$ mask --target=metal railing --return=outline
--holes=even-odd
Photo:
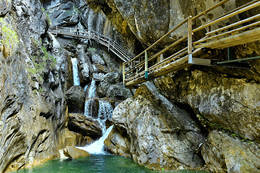
[[[116,55],[123,61],[126,62],[132,59],[131,58],[131,57],[125,49],[116,42],[110,38],[99,33],[94,31],[79,30],[77,29],[62,27],[55,27],[50,30],[51,33],[55,35],[60,35],[72,37],[77,38],[87,39],[90,40],[94,40],[100,44],[106,47]]]

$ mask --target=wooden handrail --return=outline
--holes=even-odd
[[[150,46],[147,48],[142,52],[132,59],[129,61],[124,63],[126,64],[131,62],[135,60],[145,53],[145,51],[147,51],[151,49],[156,45],[170,34],[175,31],[185,23],[188,21],[188,18],[187,18],[184,20],[171,30],[167,33],[164,35]]]
[[[211,7],[208,9],[202,12],[201,12],[197,15],[192,18],[192,20],[195,20],[204,15],[218,7],[224,4],[229,1],[231,0],[224,0],[218,3],[212,7]]]
[[[253,23],[249,25],[247,25],[243,27],[238,28],[230,31],[225,32],[221,34],[206,38],[206,39],[195,42],[194,43],[194,44],[198,44],[203,42],[206,41],[216,38],[218,38],[224,36],[228,34],[232,34],[232,33],[244,30],[248,28],[260,25],[260,21]]]
[[[74,37],[84,38],[93,39],[100,43],[101,44],[110,48],[112,52],[119,56],[121,60],[125,61],[125,62],[130,60],[131,58],[124,50],[121,46],[110,38],[99,33],[94,31],[89,31],[85,32],[79,31],[75,29],[69,29],[62,27],[59,28],[60,31],[58,33],[58,29],[56,27],[55,34],[60,34],[69,36]],[[71,34],[73,33],[78,33],[76,34]],[[53,32],[55,31],[50,31]]]
[[[260,2],[258,2],[260,1],[256,2],[239,10],[235,11],[234,12],[224,16],[208,23],[201,26],[193,30],[193,32],[196,32],[201,30],[207,27],[217,23],[221,21],[225,20],[232,17],[244,12],[257,7],[258,6],[260,6]]]
[[[220,32],[227,29],[237,26],[243,24],[247,22],[249,22],[256,19],[260,18],[260,14],[258,14],[256,15],[251,17],[240,21],[229,25],[215,30],[210,32],[206,33],[206,35],[210,35],[214,34],[218,32]]]

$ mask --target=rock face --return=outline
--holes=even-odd
[[[82,113],[84,109],[85,97],[85,93],[82,87],[78,86],[72,86],[66,93],[66,99],[69,106],[69,110],[72,112],[77,113]]]
[[[202,151],[202,155],[207,165],[212,172],[228,172],[233,173],[233,172],[237,173],[254,172],[260,172],[260,150],[259,145],[251,142],[241,142],[237,137],[231,137],[225,133],[216,131],[212,131],[209,135],[207,141],[205,145],[203,145]]]
[[[159,169],[163,168],[168,169],[176,169],[180,166],[187,168],[194,168],[202,166],[203,162],[196,150],[199,150],[199,146],[205,140],[199,128],[186,111],[179,108],[154,91],[150,91],[145,87],[136,92],[141,95],[137,95],[133,98],[130,98],[118,105],[113,112],[112,121],[117,127],[126,131],[127,137],[129,140],[129,150],[132,158],[140,164],[153,169]],[[117,146],[122,146],[122,140],[117,140],[120,142]],[[158,104],[162,105],[160,107],[156,106]],[[151,90],[154,86],[150,86]],[[113,141],[113,138],[109,139]]]
[[[112,130],[107,138],[104,143],[106,147],[111,153],[122,156],[127,157],[131,157],[130,150],[130,145],[129,140],[125,137],[122,136],[114,127],[113,130]]]
[[[260,130],[260,109],[259,105],[260,101],[259,92],[260,84],[252,82],[248,83],[246,79],[228,78],[224,75],[213,73],[208,73],[196,70],[191,73],[191,75],[188,73],[175,78],[175,81],[168,77],[163,79],[157,80],[157,85],[166,96],[167,97],[182,103],[187,104],[198,114],[200,114],[205,119],[220,128],[227,129],[251,140],[259,140]],[[182,82],[184,78],[186,82]]]
[[[78,158],[90,156],[90,154],[83,150],[81,150],[75,147],[71,146],[67,146],[67,147],[63,149],[63,152],[66,157],[73,159],[78,159]]]
[[[95,120],[89,117],[83,116],[85,115],[75,114],[69,114],[69,122],[68,126],[71,131],[73,131],[81,133],[82,135],[91,137],[95,139],[102,136],[102,129],[99,123]]]

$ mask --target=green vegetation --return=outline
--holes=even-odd
[[[16,32],[13,28],[11,24],[9,24],[2,18],[0,18],[0,35],[2,38],[0,37],[0,44],[4,46],[5,48],[9,50],[10,54],[14,52],[17,47],[19,42],[17,33]]]
[[[51,20],[47,11],[43,8],[42,7],[42,12],[45,14],[48,25],[51,26],[52,24]]]
[[[32,58],[33,66],[32,68],[27,68],[27,70],[31,76],[32,75],[39,74],[39,81],[43,82],[43,74],[46,69],[52,69],[54,68],[56,64],[56,58],[49,54],[46,48],[47,47],[41,46],[39,52],[37,52],[37,56],[33,56]],[[39,45],[40,44],[35,41],[32,41],[37,45]]]
[[[92,54],[96,52],[97,51],[96,48],[89,48],[86,50]]]

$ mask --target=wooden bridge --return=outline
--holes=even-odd
[[[110,38],[106,36],[94,31],[90,31],[74,29],[70,28],[62,27],[56,28],[58,27],[51,29],[50,32],[55,35],[59,35],[67,37],[70,37],[78,39],[82,39],[93,40],[102,45],[106,47],[124,62],[131,60],[132,56],[121,46],[116,42]]]
[[[167,73],[183,69],[193,64],[200,65],[205,65],[209,66],[213,65],[212,56],[205,56],[204,52],[205,48],[212,49],[223,49],[260,40],[260,27],[259,29],[260,21],[259,22],[260,14],[257,14],[251,17],[244,18],[240,21],[238,15],[247,12],[260,6],[260,0],[253,0],[246,4],[230,11],[207,23],[193,29],[193,24],[201,17],[208,14],[211,11],[224,4],[230,0],[223,0],[212,7],[204,11],[193,17],[191,16],[180,23],[154,43],[134,58],[128,61],[123,64],[123,80],[125,85],[129,87],[136,85],[148,80],[167,74]],[[165,39],[169,39],[171,33],[174,32],[181,27],[186,27],[187,34],[186,34],[177,40],[169,44],[163,49],[154,54],[150,52],[155,49]],[[227,26],[220,27],[222,21]],[[243,61],[243,59],[239,59],[231,61],[235,62],[238,61]],[[217,62],[216,64],[226,63],[224,62]],[[231,19],[236,22],[230,23]],[[250,59],[260,58],[260,57],[254,57]],[[218,28],[213,30],[210,28]],[[247,57],[245,60],[249,60]],[[166,55],[166,57],[162,56]]]

